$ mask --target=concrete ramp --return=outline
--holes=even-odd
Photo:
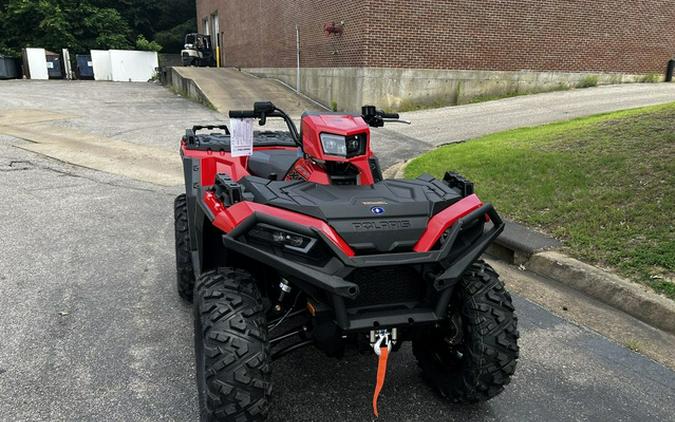
[[[178,90],[192,98],[211,105],[220,112],[226,115],[231,110],[251,109],[255,101],[270,101],[296,119],[305,111],[314,111],[321,110],[320,106],[304,97],[296,94],[290,89],[278,82],[270,79],[258,78],[234,69],[222,68],[172,67],[171,72],[171,84]]]

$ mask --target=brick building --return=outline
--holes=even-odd
[[[364,101],[394,108],[421,102],[453,103],[466,101],[476,96],[551,89],[594,78],[603,83],[662,78],[669,60],[675,56],[675,0],[389,0],[197,0],[199,31],[218,35],[223,64],[278,78],[294,86],[299,79],[301,90],[327,104],[336,103],[339,108],[353,108]]]

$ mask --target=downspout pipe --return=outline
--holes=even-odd
[[[300,93],[300,49],[299,28],[297,24],[296,23],[296,93]]]

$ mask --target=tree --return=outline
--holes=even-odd
[[[116,10],[108,8],[98,8],[85,1],[53,0],[7,0],[0,11],[3,24],[0,30],[0,39],[3,40],[5,49],[17,56],[22,47],[40,47],[50,50],[58,51],[62,48],[68,48],[78,52],[83,52],[93,48],[129,48],[131,44],[128,39],[130,30],[126,22]]]
[[[155,31],[155,24],[162,12],[160,5],[164,1],[148,0],[90,0],[94,6],[101,8],[109,8],[118,11],[131,29],[131,38],[135,40],[138,35],[142,35],[148,39],[153,39]]]
[[[154,40],[164,47],[162,51],[178,53],[182,48],[185,34],[196,31],[196,5],[194,0],[92,0],[93,4],[99,7],[113,8],[119,11],[131,28],[131,39],[135,39],[141,34],[148,40]]]
[[[191,18],[185,22],[177,25],[167,30],[160,31],[155,34],[155,39],[160,45],[164,46],[164,51],[171,52],[180,52],[184,44],[184,39],[186,34],[196,32],[196,18]]]
[[[155,41],[149,41],[142,35],[138,35],[136,42],[136,49],[144,51],[153,51],[157,52],[161,51],[163,47]]]
[[[195,31],[195,0],[0,0],[0,54],[19,55],[22,47],[40,47],[56,51],[66,47],[77,53],[95,49],[120,49],[131,48],[135,46],[155,50],[162,48],[168,52],[179,52],[182,47],[184,37],[186,33]],[[139,36],[143,36],[144,41],[139,41]]]

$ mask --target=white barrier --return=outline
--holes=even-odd
[[[24,48],[26,63],[28,67],[28,73],[31,79],[45,80],[49,79],[46,57],[46,51],[42,48]]]
[[[96,80],[120,81],[133,82],[147,82],[155,75],[156,69],[159,65],[158,60],[158,56],[156,52],[126,50],[111,50],[107,51],[99,50],[91,50],[93,66],[94,76]]]
[[[110,50],[110,58],[112,65],[112,73],[114,81],[146,82],[152,78],[156,73],[156,69],[159,65],[157,52],[121,50]]]
[[[110,60],[110,56],[109,51],[105,50],[91,50],[92,64],[94,75],[95,80],[112,81],[112,68]]]

